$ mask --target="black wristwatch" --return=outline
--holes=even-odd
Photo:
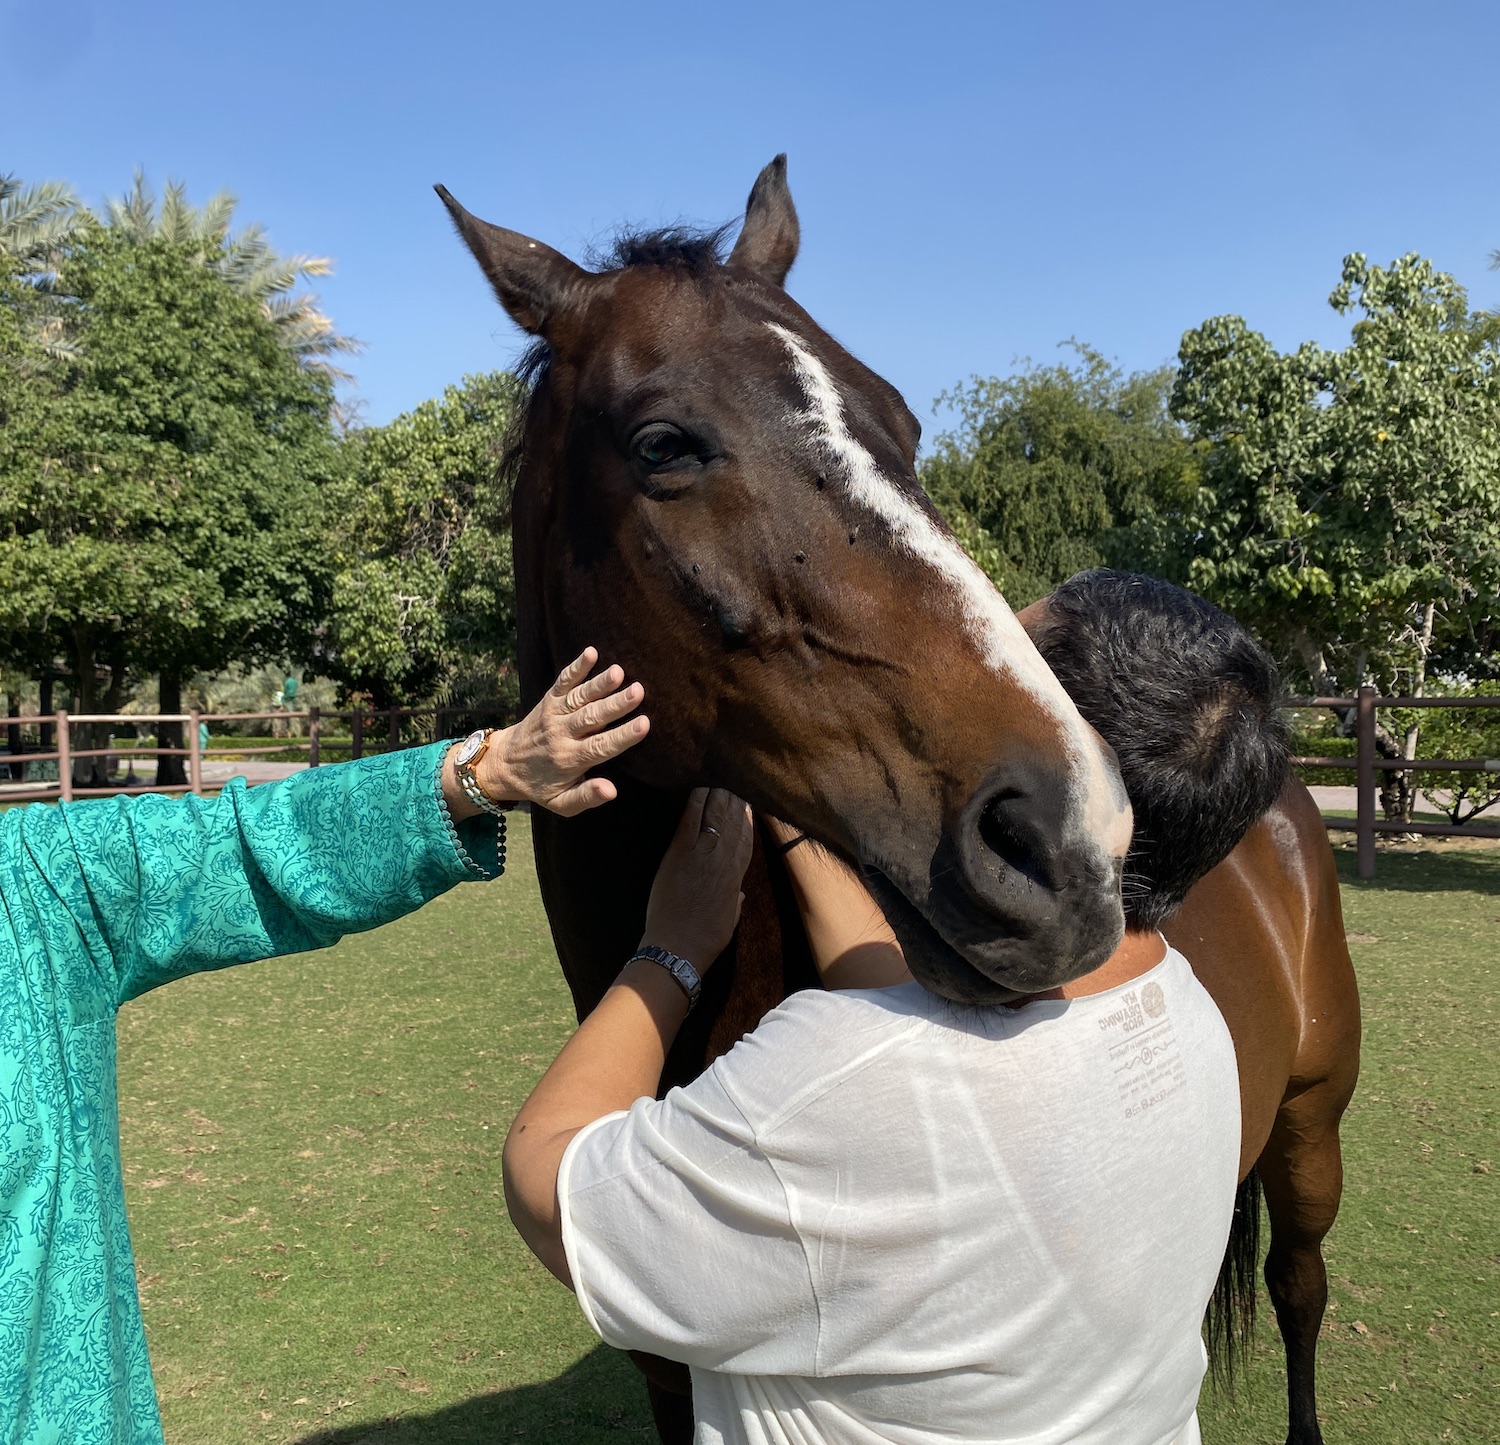
[[[642,945],[627,961],[627,965],[639,959],[652,962],[666,969],[683,990],[688,999],[688,1012],[692,1010],[701,994],[702,984],[701,976],[691,962],[666,949],[652,945]]]

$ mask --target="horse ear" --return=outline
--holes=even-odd
[[[502,306],[517,324],[532,335],[545,333],[549,321],[574,305],[592,275],[558,252],[519,233],[491,225],[468,213],[440,183],[434,188],[448,210],[458,232],[490,282]]]
[[[729,258],[728,265],[739,267],[776,286],[782,286],[798,252],[800,237],[799,222],[786,179],[787,156],[783,153],[775,157],[759,174],[748,199],[743,227]]]

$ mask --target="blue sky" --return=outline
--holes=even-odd
[[[1500,274],[1486,270],[1500,237],[1493,88],[1500,10],[1495,4],[1106,4],[660,3],[263,3],[259,5],[0,0],[0,171],[71,180],[89,201],[124,190],[136,164],[157,184],[182,178],[195,201],[228,187],[282,250],[331,254],[338,274],[320,287],[326,309],[367,347],[354,364],[369,420],[384,421],[468,372],[507,365],[519,341],[450,231],[430,184],[441,179],[474,212],[578,254],[621,222],[721,221],[737,215],[759,166],[784,149],[803,224],[803,253],[789,286],[814,317],[900,388],[929,423],[935,394],[972,373],[1006,373],[1021,356],[1052,361],[1059,341],[1076,335],[1132,369],[1170,360],[1182,331],[1210,315],[1236,311],[1282,346],[1347,335],[1325,302],[1348,250],[1382,260],[1417,249],[1460,278],[1478,304],[1500,304]]]

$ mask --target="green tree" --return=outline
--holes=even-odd
[[[362,695],[381,707],[433,699],[494,698],[510,676],[514,645],[514,584],[509,534],[504,524],[509,494],[499,470],[504,441],[519,398],[517,382],[507,373],[472,376],[384,426],[355,431],[343,444],[346,466],[333,511],[341,521],[332,610],[320,666],[339,679],[348,693]]]
[[[1378,268],[1356,253],[1347,258],[1329,303],[1341,314],[1358,313],[1349,347],[1334,351],[1309,343],[1283,354],[1238,317],[1214,318],[1183,337],[1172,408],[1196,442],[1201,481],[1179,529],[1188,583],[1236,615],[1303,671],[1315,692],[1343,694],[1366,682],[1419,695],[1435,658],[1462,667],[1465,641],[1493,628],[1500,563],[1500,352],[1473,324],[1462,287],[1415,254]],[[1412,795],[1405,775],[1393,773],[1384,801],[1391,816],[1409,817]],[[1388,757],[1415,756],[1416,725],[1399,739],[1383,732],[1380,745]]]
[[[71,187],[56,181],[26,184],[16,177],[0,173],[0,254],[15,262],[17,271],[26,272],[44,269],[51,258],[76,231],[83,209]]]
[[[236,290],[216,266],[204,264],[205,241],[142,240],[94,226],[72,241],[56,265],[60,293],[69,299],[77,353],[39,373],[45,403],[0,468],[0,635],[23,636],[67,658],[78,711],[114,711],[124,699],[131,673],[158,673],[162,710],[179,711],[182,678],[192,672],[304,652],[325,611],[329,569],[321,488],[335,470],[328,377],[300,365],[258,303]]]
[[[57,181],[25,185],[19,179],[0,173],[0,268],[8,279],[0,302],[13,318],[22,318],[43,357],[61,358],[71,354],[72,347],[65,330],[66,308],[55,293],[54,259],[77,232],[86,214],[71,188]]]
[[[40,469],[41,441],[56,397],[48,371],[46,347],[31,322],[30,292],[21,261],[0,253],[0,513],[8,512],[13,505],[19,478]],[[53,642],[48,633],[17,625],[15,612],[0,612],[0,666],[9,684],[23,677],[37,677],[51,664]]]
[[[1437,708],[1420,710],[1427,714],[1421,733],[1424,756],[1454,759],[1500,759],[1500,707],[1471,709]],[[1420,774],[1421,792],[1457,826],[1468,822],[1500,804],[1500,773],[1490,771],[1434,772]],[[1441,687],[1444,696],[1500,696],[1500,684],[1490,681],[1474,684],[1448,681]]]
[[[358,351],[359,343],[339,333],[319,307],[317,295],[294,290],[302,279],[332,274],[333,264],[329,258],[302,254],[280,256],[271,246],[259,222],[234,233],[230,229],[237,200],[230,192],[220,191],[199,209],[189,205],[182,183],[169,183],[159,204],[140,169],[136,172],[130,192],[106,201],[102,218],[112,230],[138,244],[157,239],[191,250],[236,290],[257,303],[274,327],[278,341],[302,362],[326,367],[343,377],[330,363],[334,355]]]
[[[18,262],[37,298],[59,294],[59,260],[100,223],[136,245],[156,240],[180,247],[260,307],[282,345],[305,364],[323,367],[343,378],[331,358],[359,350],[358,342],[339,333],[312,293],[295,290],[302,280],[332,274],[330,258],[302,254],[282,256],[272,248],[261,226],[255,222],[235,233],[231,228],[237,198],[222,190],[200,208],[190,205],[183,184],[170,182],[159,202],[139,169],[128,193],[105,201],[101,214],[88,210],[65,183],[50,181],[24,186],[17,178],[0,174],[0,254]],[[78,312],[53,306],[45,310],[49,343],[64,352],[72,338],[61,329]]]
[[[1027,604],[1081,569],[1102,564],[1170,571],[1167,522],[1191,495],[1190,452],[1166,408],[1173,373],[1166,369],[1125,375],[1090,348],[1074,343],[1079,358],[1071,365],[1032,367],[1010,377],[972,380],[937,399],[958,412],[958,429],[939,437],[933,453],[921,466],[921,481],[971,553],[1016,607]]]

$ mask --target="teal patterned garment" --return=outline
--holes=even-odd
[[[238,779],[214,799],[146,796],[16,808],[0,815],[0,1438],[11,1445],[160,1445],[162,1434],[137,1295],[125,1210],[117,1118],[115,1013],[124,1001],[188,974],[328,945],[411,912],[462,880],[495,877],[503,867],[503,835],[492,817],[452,824],[438,786],[445,743],[308,772],[250,790]]]

